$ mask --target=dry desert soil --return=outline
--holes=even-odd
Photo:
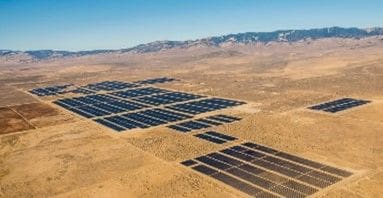
[[[316,192],[310,197],[382,197],[383,190],[383,41],[372,38],[358,40],[348,39],[328,39],[291,43],[274,43],[252,46],[234,46],[218,48],[177,49],[145,54],[110,54],[20,63],[0,60],[0,197],[221,197],[248,197],[249,195],[233,187],[180,164],[180,162],[249,141],[271,147],[285,152],[351,172],[351,176]],[[215,112],[239,117],[243,120],[209,129],[239,138],[224,144],[215,144],[192,136],[204,130],[184,134],[162,126],[119,133],[73,113],[52,103],[57,97],[38,97],[27,92],[33,88],[68,83],[79,85],[109,80],[116,80],[129,82],[162,76],[173,77],[180,81],[153,85],[163,88],[243,101],[248,104]],[[308,106],[345,97],[370,100],[371,103],[332,114],[309,110]]]

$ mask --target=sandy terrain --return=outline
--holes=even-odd
[[[379,197],[383,192],[383,70],[383,41],[371,39],[359,40],[324,40],[289,44],[272,44],[261,46],[233,46],[221,49],[189,49],[148,54],[115,54],[33,63],[26,65],[1,65],[0,122],[0,136],[0,197],[224,197],[246,197],[247,195],[224,184],[182,166],[179,162],[218,150],[245,141],[252,141],[353,172],[353,176],[316,193],[313,197]],[[191,135],[178,133],[165,127],[157,127],[141,131],[118,133],[68,112],[50,102],[53,98],[39,98],[26,93],[31,88],[62,83],[83,84],[105,80],[118,80],[131,81],[160,76],[175,77],[181,81],[157,85],[159,87],[248,101],[247,105],[222,111],[227,114],[242,117],[241,121],[217,127],[216,130],[240,138],[236,141],[222,145],[216,145],[196,138]],[[305,107],[326,101],[344,97],[350,97],[371,100],[372,103],[334,114],[330,114],[310,111]]]

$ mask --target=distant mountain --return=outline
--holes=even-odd
[[[145,44],[138,45],[134,47],[117,50],[98,50],[73,52],[67,51],[44,50],[24,51],[20,51],[0,50],[0,57],[5,57],[9,56],[22,55],[27,56],[35,60],[40,60],[53,58],[72,57],[76,57],[90,55],[109,53],[142,53],[155,52],[177,48],[189,48],[195,46],[220,47],[226,44],[251,44],[258,43],[281,42],[294,42],[309,39],[316,40],[314,39],[331,38],[353,38],[358,39],[373,36],[383,36],[383,28],[369,28],[365,29],[355,28],[329,27],[331,28],[326,28],[303,30],[282,30],[271,32],[251,32],[234,34],[230,34],[222,36],[210,37],[201,39],[184,41],[157,41]]]

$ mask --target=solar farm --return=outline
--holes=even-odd
[[[149,80],[139,81],[135,83],[131,83],[115,81],[106,81],[85,85],[73,90],[83,89],[87,91],[78,92],[86,96],[56,99],[53,103],[82,117],[90,119],[104,126],[119,132],[134,129],[144,129],[161,125],[165,125],[189,119],[196,115],[245,104],[244,102],[221,98],[200,95],[145,86],[140,85],[147,84],[162,83],[174,81],[172,78],[158,78]],[[235,121],[235,118],[228,116],[219,116],[210,118],[214,120],[205,120],[182,122],[168,127],[173,128],[177,127],[182,130],[189,130],[205,128],[215,125],[216,121],[227,122]],[[33,89],[29,92],[38,96],[47,96],[68,93],[61,89],[68,88],[69,85],[64,85]]]
[[[122,133],[128,133],[132,130],[137,131],[165,126],[172,131],[199,139],[206,143],[222,145],[226,148],[201,156],[179,162],[186,168],[190,168],[198,173],[236,189],[250,196],[259,197],[305,197],[310,196],[336,183],[353,175],[350,171],[344,170],[269,147],[244,140],[240,138],[214,130],[218,127],[242,121],[241,117],[219,113],[215,112],[225,109],[248,104],[246,102],[155,87],[153,84],[180,81],[173,78],[163,77],[132,82],[112,81],[98,82],[80,86],[69,84],[31,89],[29,93],[42,97],[55,95],[60,96],[51,102],[76,115],[92,121],[115,132]],[[371,101],[349,98],[344,98],[308,107],[309,110],[320,111],[333,114],[351,108],[370,103]],[[82,95],[75,97],[66,97],[66,93],[74,93]],[[75,86],[68,91],[67,87]],[[226,146],[234,143],[234,146]]]
[[[127,58],[120,54],[112,59],[101,57],[88,65],[89,59],[79,59],[72,62],[46,62],[44,66],[36,65],[36,70],[16,66],[2,72],[7,75],[0,88],[0,197],[221,197],[227,198],[255,197],[380,197],[383,192],[381,186],[383,179],[383,140],[380,135],[383,128],[383,98],[382,94],[383,72],[376,63],[382,58],[368,60],[363,64],[358,61],[370,58],[380,50],[371,51],[370,55],[360,56],[352,62],[342,63],[350,58],[347,53],[343,58],[334,53],[318,51],[309,58],[301,55],[306,49],[285,54],[271,55],[268,50],[276,48],[271,43],[265,51],[255,51],[252,56],[233,53],[185,54],[174,57],[167,54],[155,55],[135,54]],[[325,60],[329,53],[334,57]],[[292,47],[288,44],[282,48]]]

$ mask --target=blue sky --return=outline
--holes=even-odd
[[[282,29],[303,29],[334,26],[353,27],[366,27],[383,26],[383,1],[379,0],[0,0],[0,49],[26,50],[41,49],[85,50],[90,49],[116,49],[128,47],[157,40],[185,40],[241,32],[270,31]]]

